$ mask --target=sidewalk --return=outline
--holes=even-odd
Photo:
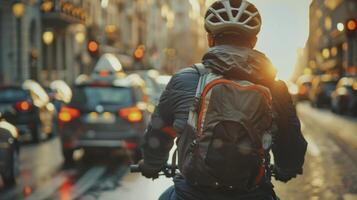
[[[307,103],[302,103],[297,105],[297,111],[303,123],[309,124],[313,124],[316,128],[325,130],[324,132],[331,134],[339,139],[349,146],[350,149],[357,150],[357,119],[349,117],[337,115],[327,110],[321,110],[313,108]]]

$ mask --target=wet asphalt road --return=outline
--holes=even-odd
[[[18,181],[18,186],[0,192],[0,200],[7,200],[25,199],[30,200],[50,200],[54,199],[65,200],[75,199],[82,200],[135,200],[139,199],[150,200],[156,200],[161,193],[172,184],[170,179],[162,178],[154,181],[145,179],[138,174],[130,174],[128,170],[128,159],[122,156],[105,154],[93,155],[86,155],[74,165],[64,166],[60,148],[60,142],[58,138],[54,138],[39,145],[25,145],[21,150],[21,175]],[[299,113],[303,126],[303,132],[309,143],[308,151],[304,168],[304,175],[297,178],[287,184],[275,183],[277,192],[282,199],[291,200],[357,200],[357,147],[354,132],[357,136],[357,121],[352,119],[337,117],[326,111],[316,111],[305,104],[298,107]]]

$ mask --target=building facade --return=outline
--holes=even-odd
[[[139,68],[154,68],[168,72],[174,72],[181,68],[200,61],[202,55],[206,49],[206,36],[203,26],[203,19],[205,4],[205,0],[188,0],[182,1],[170,0],[27,0],[0,0],[0,83],[10,84],[28,79],[34,79],[45,85],[56,79],[61,79],[71,83],[80,74],[85,73],[89,75],[100,55],[107,53],[112,53],[119,57],[124,66],[129,67],[136,66],[132,55],[136,48],[141,47],[145,48],[145,56],[139,63]],[[88,54],[88,44],[91,40],[98,43],[98,55]]]
[[[15,1],[5,0],[0,1],[0,83],[11,83],[21,81],[31,77],[38,73],[38,70],[42,64],[38,58],[41,51],[41,41],[40,37],[41,33],[41,14],[38,8],[38,3],[35,1],[28,1],[27,4],[14,6]]]
[[[357,19],[357,1],[353,0],[313,0],[310,7],[310,32],[308,41],[306,46],[307,52],[307,66],[316,74],[324,74],[326,73],[340,76],[351,75],[356,75],[357,57],[357,37],[348,37],[346,33],[346,21],[350,19]]]

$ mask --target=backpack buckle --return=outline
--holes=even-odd
[[[192,152],[194,152],[194,150],[198,144],[197,140],[193,140],[189,147],[189,151]]]

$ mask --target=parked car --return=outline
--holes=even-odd
[[[13,85],[11,86],[0,86],[0,112],[2,112],[5,119],[10,123],[15,125],[19,131],[20,135],[20,140],[30,140],[37,142],[50,136],[56,131],[56,111],[47,94],[43,88],[36,82],[31,80],[27,80],[20,86]]]
[[[18,140],[18,133],[16,127],[11,124],[7,122],[2,118],[2,114],[0,112],[0,178],[2,181],[4,187],[8,187],[13,186],[16,182],[16,178],[19,173],[19,148],[17,138]]]
[[[145,81],[146,91],[149,97],[149,100],[151,104],[156,105],[158,102],[161,94],[161,90],[160,86],[156,80],[159,76],[159,72],[155,70],[141,70],[133,72],[139,75]]]
[[[150,113],[148,109],[148,102],[146,94],[143,88],[145,83],[138,75],[133,74],[124,78],[106,82],[93,80],[93,81],[84,83],[73,88],[73,97],[70,103],[62,108],[59,114],[59,128],[63,146],[63,154],[66,162],[69,163],[73,162],[73,153],[75,149],[94,150],[98,149],[117,150],[124,150],[133,155],[133,160],[137,161],[141,155],[139,148],[139,144],[141,141],[149,119]]]
[[[326,75],[315,76],[312,82],[312,87],[309,95],[312,105],[321,108],[325,107],[330,108],[331,106],[331,95],[332,93],[335,89],[338,81],[337,77],[331,75],[325,74]]]
[[[310,75],[303,75],[299,77],[296,82],[297,88],[296,100],[298,101],[302,101],[309,100],[309,94],[312,87],[312,76]]]
[[[355,77],[344,77],[339,80],[339,81],[336,88],[332,94],[331,96],[332,98],[332,111],[341,114],[351,114],[356,116],[357,114],[357,78]]]

